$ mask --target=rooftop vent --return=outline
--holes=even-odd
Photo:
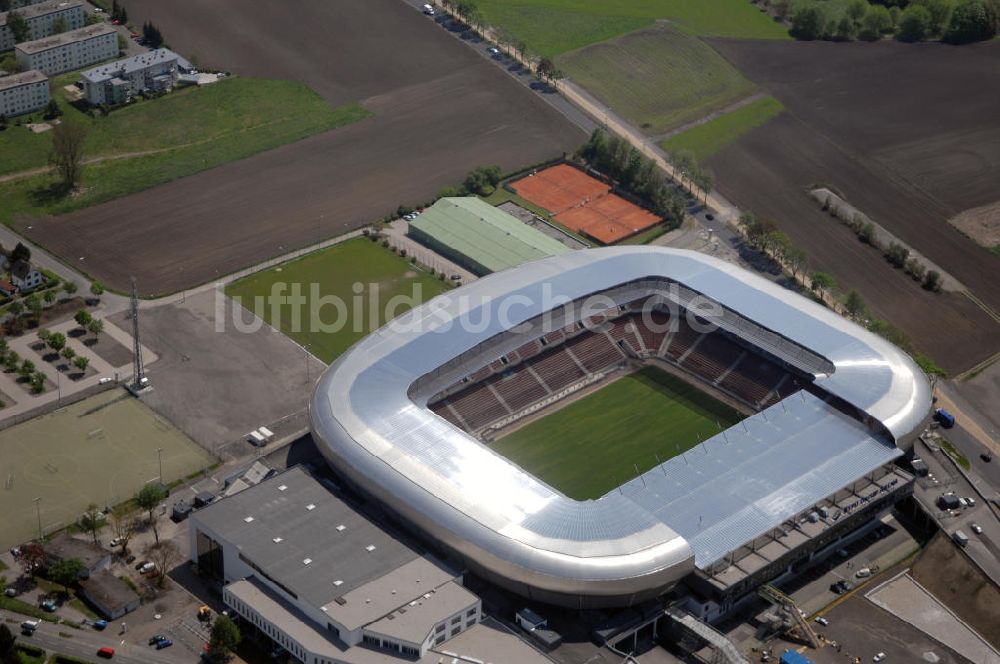
[[[336,528],[337,531],[340,532],[344,531],[346,528],[343,524],[339,525]]]
[[[316,505],[311,503],[306,506],[306,509],[310,511],[314,509],[315,509]]]
[[[338,579],[333,582],[334,585],[338,587],[342,585],[343,584],[343,580]]]
[[[279,543],[284,540],[283,539],[282,537],[278,536],[279,537],[275,537],[271,540],[275,543]]]
[[[278,490],[280,491],[284,491],[287,489],[287,485],[283,484],[278,486]]]
[[[371,544],[370,544],[365,547],[366,551],[371,552],[375,550],[375,545]]]
[[[254,519],[254,517],[252,516],[248,516],[244,518],[244,521],[247,523],[251,523]]]
[[[335,598],[335,602],[339,605],[344,606],[342,605],[346,605],[347,601],[343,596],[338,596],[340,597]]]
[[[307,558],[303,559],[303,565],[307,565],[311,564],[312,560],[311,558]]]

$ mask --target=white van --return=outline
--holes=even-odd
[[[425,15],[432,16],[436,13],[432,5],[428,4],[422,4],[422,10]]]

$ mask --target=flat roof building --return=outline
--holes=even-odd
[[[359,661],[352,655],[373,649],[396,656],[421,657],[430,649],[481,621],[481,601],[461,585],[461,577],[431,557],[423,555],[385,531],[298,466],[191,514],[191,559],[226,584],[222,598],[235,612],[300,660],[309,664]]]
[[[568,252],[569,248],[560,242],[523,223],[514,217],[476,197],[450,197],[440,199],[409,224],[408,234],[416,240],[453,260],[480,276],[513,267],[522,263]]]
[[[111,25],[102,23],[73,30],[51,37],[18,44],[15,48],[18,61],[23,69],[38,69],[49,75],[56,74],[80,68],[110,59],[118,55],[118,33]]]
[[[192,69],[192,65],[181,56],[165,48],[161,48],[99,66],[85,71],[81,76],[85,99],[92,105],[125,103],[132,97],[145,91],[165,92],[171,89],[181,73]]]
[[[50,100],[50,95],[48,79],[45,74],[37,70],[30,70],[25,72],[4,77],[0,77],[0,114],[8,118],[34,112],[45,108]]]
[[[26,22],[28,28],[27,41],[41,39],[65,31],[85,27],[85,3],[81,0],[47,0],[49,1],[31,5],[15,10]],[[1,12],[0,17],[0,52],[15,48],[15,38],[8,24],[9,12]]]

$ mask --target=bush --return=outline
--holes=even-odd
[[[873,223],[869,222],[864,224],[858,232],[859,238],[864,242],[872,246],[879,246],[876,237],[876,230]]]
[[[827,31],[827,19],[822,8],[815,4],[806,4],[797,10],[792,19],[792,27],[789,33],[797,39],[806,41],[825,38]]]
[[[886,250],[886,255],[891,264],[899,268],[903,268],[905,266],[909,256],[909,249],[899,243],[891,242],[887,251]]]
[[[980,0],[967,0],[954,7],[945,37],[946,41],[956,44],[966,43],[990,39],[996,35],[998,24],[997,10],[991,3]]]
[[[910,258],[906,264],[906,272],[912,276],[917,282],[922,282],[925,277],[927,271],[926,267],[915,258]]]
[[[931,25],[931,16],[929,11],[925,7],[918,5],[910,5],[903,12],[900,18],[896,36],[898,40],[906,42],[914,42],[923,40],[926,37]]]
[[[941,276],[939,272],[935,270],[928,271],[924,280],[923,287],[928,290],[934,292],[940,292],[942,289],[942,285]]]

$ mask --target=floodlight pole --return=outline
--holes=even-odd
[[[38,527],[38,540],[41,541],[43,536],[42,533],[42,527],[40,515],[40,505],[41,497],[36,497],[34,500],[36,507],[36,511]]]

